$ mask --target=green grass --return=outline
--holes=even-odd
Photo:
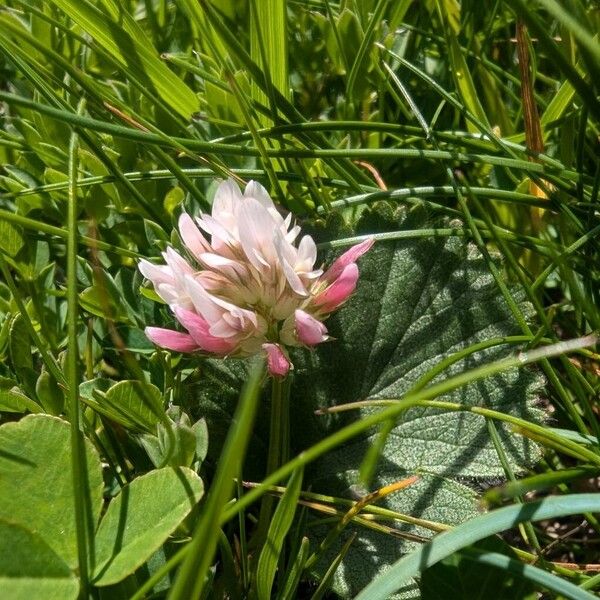
[[[600,10],[593,0],[387,2],[383,0],[200,0],[4,0],[0,16],[0,431],[32,412],[60,417],[71,424],[70,479],[47,484],[49,494],[72,484],[78,567],[69,571],[69,590],[77,578],[81,599],[112,593],[125,598],[317,598],[386,597],[397,589],[408,597],[465,597],[481,589],[475,569],[489,575],[490,589],[513,581],[515,598],[527,598],[536,590],[582,600],[600,591],[596,552],[600,529],[596,491],[600,452],[600,356],[595,335],[600,329],[600,163],[597,156],[600,121]],[[336,338],[320,350],[295,353],[296,374],[270,392],[261,365],[172,353],[155,348],[143,335],[145,325],[172,326],[173,318],[136,271],[139,258],[158,258],[168,245],[182,246],[175,226],[181,212],[209,211],[218,178],[261,181],[276,202],[317,239],[320,263],[369,235],[377,244],[362,260],[358,292],[331,322]],[[112,589],[94,585],[95,531],[85,444],[92,444],[103,463],[105,507],[130,482],[153,470],[190,467],[202,477],[206,495],[160,548]],[[0,547],[0,590],[35,590],[35,564],[18,576]],[[522,90],[518,51],[529,54],[531,88]],[[388,496],[387,485],[415,476],[415,483]],[[518,50],[517,23],[526,26],[526,44]],[[43,545],[43,531],[20,536]],[[544,150],[531,149],[536,130]]]

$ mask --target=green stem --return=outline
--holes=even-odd
[[[287,457],[289,453],[289,382],[288,378],[273,377],[272,382],[269,445],[266,470],[267,476],[274,472],[287,462]],[[273,511],[274,497],[270,495],[265,495],[262,500],[258,524],[254,540],[260,543],[266,535]]]
[[[267,460],[267,474],[271,473],[281,465],[282,441],[282,437],[281,433],[282,429],[283,409],[283,381],[277,377],[272,377],[272,383],[271,406],[269,442],[269,450]]]
[[[83,433],[81,426],[81,407],[78,394],[79,373],[78,326],[77,258],[78,241],[77,172],[78,141],[77,133],[72,133],[69,152],[68,234],[67,245],[67,327],[68,335],[66,372],[68,384],[67,391],[71,432],[71,464],[77,539],[79,576],[81,584],[80,598],[86,598],[89,590],[89,559],[92,539],[89,526],[88,499],[88,482]]]
[[[220,523],[225,521],[223,513],[231,497],[235,479],[239,475],[241,463],[249,442],[259,404],[259,398],[264,370],[264,363],[256,361],[242,390],[239,403],[230,427],[211,487],[205,501],[191,540],[185,548],[189,550],[179,552],[169,564],[169,568],[176,562],[183,560],[175,581],[168,595],[168,600],[197,600],[202,597],[217,547],[221,527]],[[138,590],[136,597],[141,597]]]

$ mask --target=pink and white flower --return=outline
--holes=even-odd
[[[243,194],[231,178],[218,186],[211,213],[194,218],[184,212],[179,219],[179,233],[189,255],[186,259],[170,247],[162,254],[166,264],[156,265],[146,260],[140,260],[139,270],[153,285],[155,291],[169,307],[185,332],[153,327],[146,327],[146,336],[158,346],[179,352],[198,352],[221,357],[244,357],[265,352],[269,374],[284,377],[292,367],[285,347],[298,346],[312,347],[329,339],[324,320],[344,303],[356,289],[359,273],[356,262],[374,243],[370,238],[352,247],[338,258],[327,271],[315,267],[317,250],[314,240],[306,234],[295,244],[302,230],[292,223],[292,214],[282,217],[267,192],[258,182],[250,181]]]

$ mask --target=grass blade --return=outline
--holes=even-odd
[[[264,365],[262,361],[255,364],[240,396],[240,401],[226,440],[212,485],[192,539],[189,544],[186,556],[169,595],[169,600],[198,600],[203,592],[220,534],[220,524],[226,504],[230,498],[234,485],[234,480],[240,469],[240,463],[243,457],[251,434],[260,398],[260,393],[264,370]]]
[[[299,469],[291,477],[286,490],[277,507],[267,534],[266,542],[259,556],[256,575],[256,588],[258,600],[270,600],[275,576],[278,563],[285,539],[293,521],[301,488],[303,471]]]
[[[89,585],[90,565],[93,560],[93,533],[95,524],[91,522],[88,500],[89,490],[82,425],[82,412],[79,397],[78,298],[77,282],[78,218],[77,196],[78,162],[77,158],[78,146],[78,136],[72,133],[69,151],[68,235],[67,244],[67,328],[68,335],[67,350],[67,364],[66,377],[68,385],[67,393],[71,431],[71,454],[77,540],[79,575],[81,584],[82,596],[86,596]]]
[[[105,3],[111,7],[111,17],[86,0],[50,0],[65,13],[121,64],[125,71],[134,70],[137,77],[143,77],[149,89],[154,90],[174,110],[187,120],[198,108],[198,103],[195,93],[160,60],[156,51],[143,31],[129,14],[111,2]],[[123,27],[115,20],[117,16]]]
[[[571,600],[592,600],[596,596],[582,589],[576,585],[557,576],[532,565],[527,564],[503,554],[492,552],[485,552],[472,548],[468,548],[461,551],[468,559],[482,565],[488,565],[513,574],[533,582],[557,594],[562,598],[567,598]]]
[[[411,578],[417,576],[422,571],[454,553],[482,539],[509,529],[525,521],[536,521],[589,512],[596,512],[600,510],[600,494],[571,494],[563,496],[549,497],[536,502],[508,506],[474,518],[450,531],[441,534],[428,543],[399,560],[387,571],[375,579],[359,593],[355,600],[385,600]]]

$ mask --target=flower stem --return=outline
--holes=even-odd
[[[274,472],[288,460],[289,456],[289,402],[290,378],[273,377],[272,382],[269,445],[267,460],[266,477]],[[273,496],[265,495],[261,504],[259,519],[256,532],[256,540],[262,540],[266,535],[272,514],[274,500]]]

